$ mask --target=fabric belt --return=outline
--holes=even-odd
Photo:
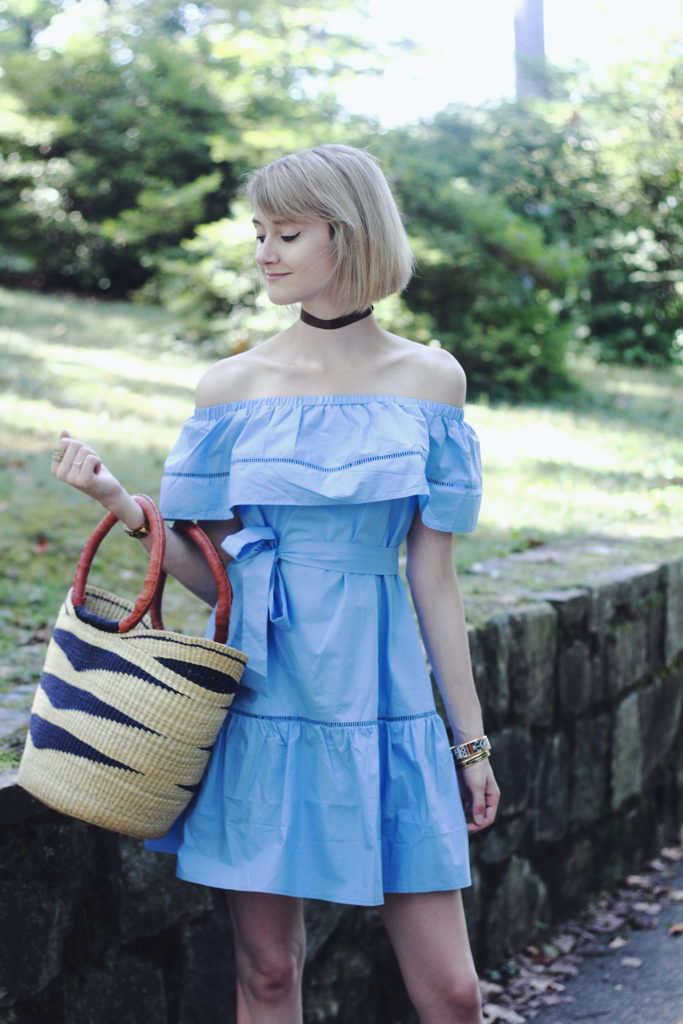
[[[271,526],[247,527],[223,540],[222,547],[234,560],[240,568],[242,587],[242,630],[240,644],[249,657],[248,670],[264,677],[267,672],[268,622],[281,629],[291,629],[286,589],[279,566],[283,562],[339,572],[378,575],[396,575],[398,571],[398,547],[383,547],[350,542],[298,541],[294,542],[280,541]]]

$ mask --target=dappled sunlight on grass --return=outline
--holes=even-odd
[[[109,445],[113,438],[137,452],[167,452],[182,423],[192,410],[194,386],[206,365],[172,339],[169,320],[159,311],[150,311],[122,303],[108,304],[0,291],[11,325],[0,330],[3,355],[0,378],[5,395],[0,416],[0,444],[14,454],[45,450],[63,428],[95,445]]]
[[[53,446],[61,430],[66,429],[74,436],[94,445],[104,445],[125,443],[128,448],[138,451],[167,451],[177,436],[180,425],[192,409],[191,399],[171,420],[161,417],[159,406],[164,402],[155,400],[147,409],[136,407],[129,394],[125,395],[125,401],[119,402],[115,393],[94,404],[92,411],[85,411],[72,402],[54,404],[46,399],[24,399],[11,395],[3,400],[0,421],[0,444],[12,453],[46,451]]]
[[[467,414],[481,437],[486,486],[480,530],[515,530],[538,541],[587,533],[663,537],[683,534],[683,403],[679,402],[683,380],[680,369],[664,372],[588,365],[584,362],[575,369],[583,388],[573,407],[551,406],[492,407],[472,404]]]

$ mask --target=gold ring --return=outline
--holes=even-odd
[[[53,461],[61,462],[64,457],[66,453],[66,449],[61,446],[57,446],[52,450],[51,457]]]

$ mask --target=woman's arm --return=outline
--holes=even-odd
[[[54,476],[99,502],[108,511],[113,513],[128,529],[137,529],[144,524],[144,515],[140,506],[106,467],[97,453],[88,445],[63,432],[57,445],[66,452],[60,461],[52,460],[51,469]],[[164,568],[194,594],[211,606],[215,605],[216,593],[213,578],[203,555],[194,542],[166,526],[166,548]],[[210,537],[224,561],[229,560],[219,545],[226,535],[240,530],[241,524],[238,519],[228,521],[204,522],[200,524]],[[143,538],[139,542],[149,549],[151,540]]]
[[[456,745],[484,735],[481,711],[473,680],[464,612],[453,560],[451,534],[430,529],[423,524],[418,512],[407,537],[407,575],[425,646],[453,733]],[[457,772],[470,822],[467,830],[474,832],[490,825],[494,819],[499,798],[499,792],[488,758]]]

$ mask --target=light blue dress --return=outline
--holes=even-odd
[[[453,890],[470,884],[467,831],[446,730],[435,708],[429,676],[405,585],[398,575],[398,552],[417,510],[428,528],[462,533],[474,529],[482,493],[478,443],[460,408],[418,399],[360,394],[255,399],[195,410],[167,459],[160,504],[165,519],[220,520],[239,515],[244,528],[224,541],[235,596],[229,642],[249,655],[249,663],[197,796],[166,838],[147,843],[153,849],[176,853],[179,877],[214,887],[323,899],[358,905],[381,905],[384,893]]]

